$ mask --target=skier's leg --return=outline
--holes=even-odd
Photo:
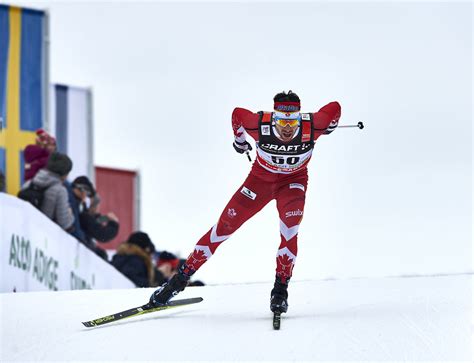
[[[221,243],[228,239],[239,227],[263,208],[273,197],[271,185],[250,174],[242,185],[235,193],[222,212],[218,221],[197,243],[193,251],[186,260],[184,273],[192,274],[198,270],[214,253]]]
[[[158,305],[166,303],[174,296],[185,288],[192,274],[196,272],[213,254],[219,245],[223,242],[245,222],[259,211],[272,199],[273,195],[271,185],[256,177],[251,173],[240,188],[235,193],[224,209],[217,223],[199,240],[194,249],[185,262],[181,267],[179,272],[168,282],[154,292],[149,300],[152,305]]]
[[[281,240],[276,259],[276,278],[274,287],[271,293],[271,311],[286,312],[288,307],[287,299],[288,297],[288,283],[291,277],[297,254],[297,238],[299,226],[303,216],[307,183],[307,177],[303,176],[282,186],[278,191],[276,199],[280,220],[280,232]]]
[[[307,179],[303,178],[295,182],[289,183],[280,189],[277,196],[277,207],[280,219],[280,232],[281,242],[278,251],[276,261],[277,266],[276,271],[276,276],[284,283],[291,278],[297,254],[297,239],[299,226],[303,217]]]

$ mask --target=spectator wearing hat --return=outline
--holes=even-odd
[[[25,181],[31,180],[37,173],[38,171],[46,166],[50,154],[56,150],[56,139],[45,131],[39,128],[36,132],[36,137],[35,144],[27,145],[24,151],[24,158],[25,162],[24,167],[24,177]]]
[[[163,251],[160,253],[156,253],[158,256],[156,260],[155,281],[155,286],[160,286],[165,283],[169,281],[178,271],[181,265],[185,263],[186,259],[180,259],[174,254],[167,251]],[[198,280],[189,280],[187,286],[203,286],[205,285],[202,281]]]
[[[33,179],[24,184],[24,188],[28,187],[30,183],[44,190],[43,198],[40,209],[44,214],[55,222],[65,230],[69,231],[73,228],[74,218],[68,199],[68,192],[63,184],[72,168],[72,160],[66,155],[54,151],[50,156],[45,169],[40,169]]]
[[[138,231],[131,234],[127,240],[118,247],[117,252],[114,256],[111,263],[121,272],[126,276],[138,287],[149,287],[154,286],[155,277],[154,276],[155,272],[151,256],[155,250],[155,247],[148,235],[148,234]]]
[[[162,251],[159,256],[156,262],[155,281],[155,286],[160,286],[171,279],[177,272],[178,267],[180,263],[179,258],[174,254],[167,251]]]

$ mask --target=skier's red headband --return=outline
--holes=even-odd
[[[295,112],[300,110],[300,103],[298,102],[275,102],[274,105],[274,109],[275,111],[286,112]]]

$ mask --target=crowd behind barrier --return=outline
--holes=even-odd
[[[90,250],[71,235],[67,233],[59,226],[30,204],[12,195],[0,193],[0,259],[0,292],[5,293],[12,292],[47,291],[83,289],[116,289],[131,288],[135,286],[131,281],[109,264]]]
[[[113,212],[102,214],[98,211],[101,199],[92,182],[85,176],[76,177],[72,182],[67,180],[68,176],[74,165],[73,161],[66,155],[58,152],[55,138],[41,129],[36,131],[36,139],[35,144],[26,146],[24,154],[25,160],[25,181],[19,193],[18,197],[30,203],[85,246],[113,266],[134,283],[136,287],[153,287],[160,286],[173,277],[184,260],[167,251],[158,252],[148,234],[141,231],[133,232],[117,249],[115,254],[110,262],[106,251],[97,245],[97,241],[105,243],[115,238],[119,230],[119,220]],[[4,191],[4,175],[0,172],[0,192]],[[205,285],[200,281],[192,281],[190,285],[200,286]]]

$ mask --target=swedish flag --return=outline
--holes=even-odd
[[[46,65],[44,29],[45,29],[45,13],[41,11],[8,6],[0,4],[0,116],[2,123],[0,127],[0,168],[6,176],[6,191],[11,194],[17,193],[23,180],[23,151],[26,145],[34,143],[35,139],[35,130],[43,126],[45,101]]]

